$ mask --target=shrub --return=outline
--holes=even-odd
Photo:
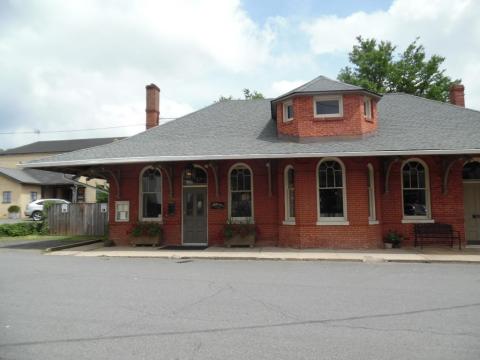
[[[157,223],[153,222],[140,222],[136,224],[135,224],[131,230],[131,234],[135,237],[146,236],[157,237],[161,235],[163,229],[161,225]]]
[[[32,235],[44,235],[48,233],[48,227],[45,222],[23,222],[25,223],[7,224],[0,225],[0,236],[7,236],[14,237]]]
[[[19,213],[20,211],[20,207],[16,205],[13,205],[9,206],[7,211],[10,213]]]

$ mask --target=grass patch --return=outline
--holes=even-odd
[[[60,241],[77,242],[89,240],[103,240],[103,237],[95,236],[83,236],[61,235],[25,235],[27,236],[9,237],[0,237],[0,245],[3,244],[8,243],[12,244],[16,242],[35,241],[53,241],[57,240]]]

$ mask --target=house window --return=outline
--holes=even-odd
[[[77,188],[77,202],[85,202],[85,187],[81,187],[83,186]]]
[[[365,97],[363,102],[364,108],[364,115],[365,119],[370,120],[372,119],[372,107],[371,100],[369,97]]]
[[[284,180],[285,192],[285,222],[295,223],[295,198],[294,169],[290,164],[285,170]]]
[[[141,220],[151,220],[149,221],[161,220],[162,216],[162,176],[159,169],[147,168],[141,174],[141,188],[140,193],[141,209],[140,216]]]
[[[418,160],[410,160],[405,163],[402,168],[402,182],[403,204],[403,214],[405,219],[430,219],[429,202],[428,171],[427,166]]]
[[[292,101],[288,101],[284,103],[283,104],[283,121],[286,122],[293,120],[294,115],[293,108],[293,103]]]
[[[316,118],[339,117],[343,117],[343,100],[342,96],[318,96],[314,98],[314,115]]]
[[[229,202],[229,216],[234,220],[249,220],[253,218],[253,196],[252,173],[249,167],[243,164],[233,165],[230,171],[229,178],[230,201]]]
[[[318,189],[317,193],[318,197],[318,221],[321,222],[346,223],[346,203],[345,180],[345,173],[343,163],[336,159],[324,159],[319,163],[317,173]]]
[[[7,203],[11,203],[12,192],[10,191],[5,191],[4,190],[3,195],[2,203],[9,204]]]
[[[36,201],[38,197],[38,193],[36,192],[30,192],[30,200],[31,202]]]
[[[367,165],[368,173],[368,194],[369,216],[369,222],[375,222],[376,220],[375,194],[374,172],[374,167],[370,164]]]
[[[129,220],[129,201],[116,201],[115,204],[115,218],[116,222],[128,222]]]

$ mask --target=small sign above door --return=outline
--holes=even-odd
[[[212,202],[210,206],[212,210],[213,209],[224,209],[225,207],[225,203],[223,202]]]

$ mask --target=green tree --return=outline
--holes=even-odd
[[[245,100],[265,99],[264,95],[261,93],[255,90],[251,91],[250,89],[246,88],[243,91]],[[226,97],[226,96],[221,95],[215,102],[221,102],[223,101],[234,100],[234,99],[232,95]]]
[[[450,77],[445,75],[445,70],[440,68],[446,58],[436,55],[427,58],[424,46],[418,43],[418,38],[407,47],[403,53],[394,54],[396,47],[389,41],[378,41],[374,39],[363,39],[360,35],[357,39],[358,44],[354,45],[352,50],[349,54],[349,59],[353,66],[343,68],[338,75],[339,80],[350,84],[357,85],[378,93],[395,92],[403,92],[431,99],[442,101],[447,101],[449,96],[449,89],[452,84],[460,82],[460,80],[452,81]]]
[[[108,203],[108,196],[109,196],[108,192],[109,188],[103,185],[97,184],[96,187],[97,187],[96,194],[96,202],[99,203]]]

